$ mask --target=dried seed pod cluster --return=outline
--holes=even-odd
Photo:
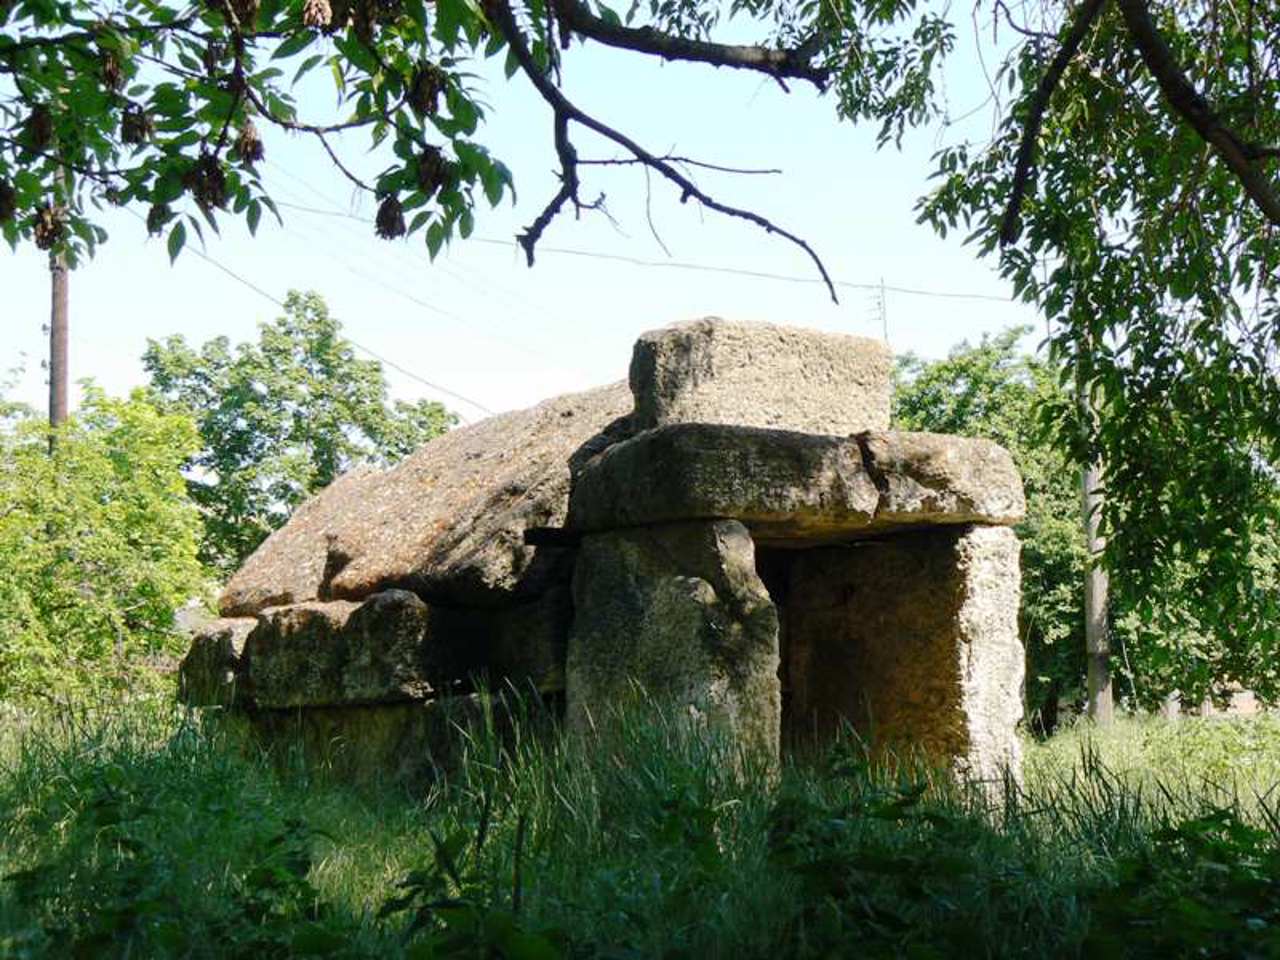
[[[23,130],[28,143],[34,150],[43,151],[49,147],[53,139],[53,123],[52,116],[47,107],[41,105],[34,108],[25,122]]]
[[[305,26],[317,29],[323,29],[329,27],[333,18],[333,12],[328,0],[305,0],[302,11],[302,19]]]
[[[206,71],[210,75],[214,75],[225,56],[225,49],[224,45],[216,41],[210,41],[203,52],[203,65]]]
[[[65,237],[66,229],[65,218],[62,210],[46,203],[37,209],[34,219],[33,228],[35,243],[40,250],[50,250]]]
[[[104,51],[101,57],[101,75],[103,84],[110,90],[119,91],[125,82],[120,62],[116,54],[111,51]]]
[[[447,182],[449,171],[449,163],[442,155],[439,149],[429,145],[417,159],[416,176],[418,187],[429,199]]]
[[[8,180],[0,179],[0,223],[6,223],[13,220],[16,212],[16,190]]]
[[[428,114],[434,116],[438,112],[439,98],[445,88],[447,76],[441,68],[434,64],[424,61],[419,64],[414,73],[410,85],[408,101],[412,109],[419,115]]]
[[[227,198],[227,191],[225,173],[218,158],[208,153],[203,153],[183,177],[183,185],[191,191],[199,205],[207,211],[213,208],[223,208]]]
[[[147,215],[146,224],[149,234],[158,235],[172,216],[172,211],[168,204],[158,203],[152,205]]]
[[[154,132],[154,125],[150,117],[141,105],[134,103],[129,103],[123,111],[121,122],[121,138],[124,143],[135,145],[145,143]]]
[[[398,198],[393,194],[384,198],[377,211],[375,222],[375,232],[381,239],[393,239],[404,235],[406,231],[406,225],[401,204]]]
[[[265,152],[263,142],[258,130],[252,120],[246,119],[240,129],[236,144],[236,149],[242,163],[251,166],[264,158]]]

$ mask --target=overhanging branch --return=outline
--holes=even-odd
[[[561,187],[544,210],[518,239],[529,263],[533,263],[535,246],[546,227],[568,202],[581,209],[592,205],[579,202],[578,193],[577,156],[568,135],[570,121],[577,123],[621,147],[644,166],[657,172],[680,189],[682,203],[694,198],[704,206],[717,212],[753,223],[769,233],[775,233],[801,248],[815,264],[834,302],[838,301],[833,282],[820,258],[806,241],[757,213],[723,204],[701,190],[695,183],[665,160],[647,150],[625,135],[587,114],[574,105],[537,65],[519,28],[507,0],[487,0],[484,9],[510,47],[521,69],[554,112],[556,149],[561,166]]]
[[[1158,29],[1144,0],[1117,0],[1132,39],[1147,67],[1155,78],[1171,108],[1191,125],[1204,140],[1209,143],[1234,174],[1247,195],[1270,222],[1280,227],[1280,200],[1272,183],[1254,162],[1273,156],[1273,148],[1250,145],[1224,124],[1205,98],[1194,87],[1179,66],[1171,50]]]
[[[792,79],[807,81],[822,91],[829,81],[829,71],[812,63],[814,50],[805,45],[793,49],[721,44],[668,34],[650,27],[632,27],[595,16],[582,0],[554,0],[556,14],[562,28],[602,44],[673,60],[701,62],[717,66],[761,72],[780,80]]]
[[[1104,7],[1106,0],[1085,0],[1076,13],[1057,53],[1042,76],[1030,103],[1017,156],[1010,194],[1002,220],[999,238],[1002,246],[1016,241],[1021,229],[1020,220],[1021,207],[1030,183],[1035,160],[1035,149],[1050,100],[1067,67],[1075,56],[1089,31]]]

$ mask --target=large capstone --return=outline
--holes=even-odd
[[[992,780],[1019,769],[1020,747],[1015,728],[1022,715],[1023,654],[1017,627],[1019,596],[1019,544],[1011,529],[996,527],[961,527],[926,531],[795,553],[785,574],[787,737],[799,741],[828,738],[845,721],[878,747],[921,752],[952,764],[969,778]]]
[[[1020,477],[1007,451],[990,441],[920,433],[870,432],[849,438],[738,426],[686,423],[657,428],[610,447],[584,467],[575,483],[569,513],[569,526],[584,532],[656,523],[729,517],[745,522],[758,542],[837,540],[881,534],[895,529],[956,523],[1013,524],[1022,518],[1025,508]]]
[[[634,347],[629,379],[634,398],[638,430],[679,422],[733,424],[824,434],[842,435],[889,427],[892,360],[888,348],[882,342],[860,337],[758,323],[733,322],[711,317],[643,333]]]
[[[727,733],[746,749],[776,757],[780,726],[778,615],[755,568],[754,546],[746,529],[739,522],[727,520],[651,527],[593,535],[584,539],[574,578],[575,619],[568,650],[566,694],[569,726],[581,729],[635,695],[636,686],[676,715]]]
[[[565,518],[572,470],[581,461],[626,432],[632,399],[624,384],[556,398],[531,409],[501,415],[435,438],[393,469],[384,472],[364,471],[339,479],[266,540],[229,581],[219,601],[223,616],[248,616],[271,606],[320,600],[361,600],[387,588],[407,589],[432,602],[476,606],[512,604],[540,596],[552,583],[568,581],[563,552],[540,551],[524,542],[526,528],[560,525]]]

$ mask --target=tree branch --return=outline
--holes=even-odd
[[[999,238],[1002,247],[1016,240],[1021,230],[1020,215],[1022,204],[1029,185],[1034,165],[1035,149],[1049,102],[1069,63],[1075,56],[1093,24],[1104,7],[1106,0],[1086,0],[1078,9],[1059,50],[1041,78],[1030,104],[1017,156],[1011,191],[1002,220]]]
[[[805,80],[823,91],[829,80],[829,71],[812,63],[814,51],[806,44],[794,49],[777,49],[758,46],[727,45],[671,35],[649,27],[636,28],[605,20],[593,14],[582,0],[554,0],[557,16],[562,26],[584,37],[608,46],[657,56],[667,60],[697,61],[713,65],[761,72],[780,80],[788,79]]]
[[[1246,193],[1271,224],[1280,226],[1280,202],[1273,185],[1253,161],[1271,156],[1271,149],[1248,144],[1224,124],[1205,98],[1196,90],[1177,63],[1171,50],[1160,33],[1144,0],[1117,0],[1134,44],[1157,82],[1171,108],[1192,126],[1205,141],[1210,144],[1234,174]]]
[[[554,112],[556,129],[556,150],[561,163],[561,188],[534,222],[517,239],[532,266],[536,243],[551,220],[570,202],[580,209],[587,206],[578,200],[577,156],[568,136],[569,122],[575,122],[620,146],[646,167],[655,171],[680,188],[682,203],[694,198],[708,208],[725,215],[754,223],[768,233],[776,233],[803,249],[816,266],[834,302],[838,301],[833,282],[820,258],[806,241],[759,214],[720,203],[697,187],[692,181],[669,163],[648,151],[629,138],[579,109],[550,80],[537,66],[506,0],[486,0],[485,11],[508,43],[522,70]]]

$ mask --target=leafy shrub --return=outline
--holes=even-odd
[[[198,441],[189,418],[159,413],[138,391],[125,400],[113,399],[89,384],[79,413],[58,430],[51,454],[47,424],[27,414],[0,419],[0,649],[0,699],[83,695],[85,690],[138,679],[131,669],[142,657],[177,651],[179,642],[173,630],[175,610],[204,589],[204,573],[196,558],[200,517],[186,495],[180,469]]]

